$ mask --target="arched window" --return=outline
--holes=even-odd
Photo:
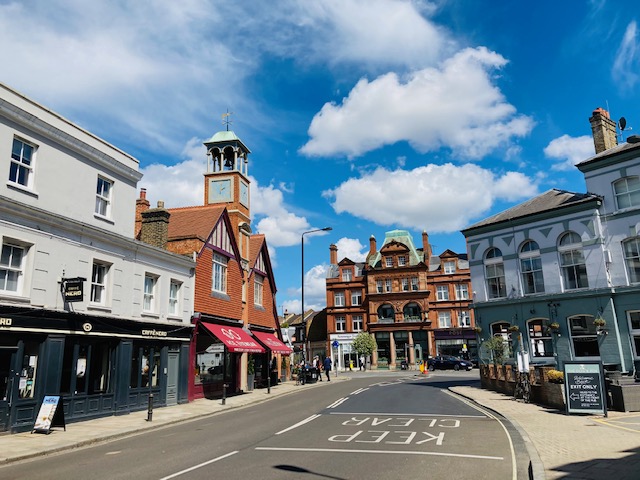
[[[409,302],[403,309],[403,313],[404,321],[413,322],[419,322],[421,319],[421,309],[419,305],[415,302]]]
[[[617,208],[621,209],[640,206],[640,178],[637,176],[631,176],[620,179],[613,184]]]
[[[623,245],[626,265],[628,270],[629,278],[629,283],[640,283],[640,238],[636,237],[623,242]]]
[[[524,293],[529,294],[544,293],[544,284],[541,260],[538,243],[532,240],[528,240],[521,246],[519,254],[523,287]]]
[[[599,357],[600,355],[597,337],[597,329],[594,323],[594,317],[590,315],[576,315],[569,318],[570,333],[574,351],[575,358],[592,357]]]
[[[492,247],[485,254],[484,260],[485,268],[485,276],[487,287],[488,299],[502,298],[506,297],[506,290],[504,268],[502,257],[502,253],[498,248]]]
[[[530,343],[530,355],[532,359],[544,357],[553,357],[553,347],[551,334],[544,324],[543,319],[535,319],[529,321],[527,324]]]
[[[566,232],[560,239],[558,248],[563,281],[565,290],[584,288],[588,288],[588,280],[585,259],[582,250],[582,242],[580,236],[574,232]]]
[[[379,307],[377,311],[378,317],[378,323],[394,323],[395,319],[395,313],[392,305],[388,304],[384,304]]]

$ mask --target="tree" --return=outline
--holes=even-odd
[[[484,342],[483,342],[482,346],[485,350],[489,352],[491,356],[490,361],[495,364],[503,365],[505,360],[509,353],[509,345],[507,341],[501,336],[497,335],[492,337]]]
[[[366,332],[360,332],[354,339],[352,343],[352,347],[359,355],[363,355],[367,356],[372,354],[377,348],[377,344],[374,337],[370,334]]]

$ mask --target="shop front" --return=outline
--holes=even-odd
[[[353,340],[357,337],[358,333],[344,333],[340,334],[330,334],[330,341],[333,365],[339,370],[358,369],[358,354],[352,347]]]
[[[279,379],[281,375],[281,369],[286,372],[286,369],[282,369],[282,358],[290,356],[292,352],[291,348],[283,343],[279,338],[275,336],[273,332],[269,332],[252,329],[251,331],[254,336],[266,350],[265,361],[261,363],[260,368],[256,365],[255,374],[255,378],[256,384],[260,386],[277,385]]]
[[[41,402],[45,395],[61,395],[66,422],[71,422],[116,414],[123,414],[147,408],[150,393],[154,394],[154,406],[163,406],[187,401],[187,369],[188,349],[191,332],[190,326],[145,323],[79,314],[39,310],[17,311],[9,307],[3,307],[0,313],[0,381],[2,392],[0,399],[0,431],[27,431],[32,428]]]
[[[240,392],[242,383],[240,378],[242,353],[259,354],[265,354],[265,348],[256,341],[248,332],[244,330],[239,322],[233,325],[228,324],[199,321],[196,326],[197,330],[194,336],[195,349],[194,360],[195,372],[193,386],[194,398],[221,398],[223,394],[230,395]]]
[[[474,331],[468,328],[453,328],[451,329],[438,329],[433,331],[434,335],[436,351],[436,355],[451,355],[476,362],[478,358],[478,348],[477,337]]]

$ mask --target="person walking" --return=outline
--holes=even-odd
[[[317,376],[318,374],[318,379],[319,381],[323,381],[322,378],[321,368],[321,364],[319,360],[319,356],[317,355],[315,355],[313,361],[313,366],[316,370]]]
[[[323,364],[327,379],[330,383],[330,372],[332,368],[332,361],[329,355],[324,360]]]
[[[365,359],[364,355],[361,355],[359,359],[360,364],[359,367],[360,367],[359,370],[366,370],[365,365]]]

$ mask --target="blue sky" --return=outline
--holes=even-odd
[[[594,154],[588,118],[596,107],[608,108],[614,121],[624,116],[632,129],[621,133],[623,138],[640,130],[640,54],[637,7],[633,0],[506,2],[491,1],[327,0],[222,1],[190,0],[92,0],[0,0],[0,62],[5,66],[0,80],[138,158],[150,201],[164,200],[168,207],[201,204],[206,157],[202,141],[223,128],[220,115],[230,110],[233,130],[252,151],[250,162],[253,231],[266,234],[276,275],[278,311],[300,312],[301,232],[331,225],[333,231],[305,238],[305,307],[324,307],[324,279],[331,242],[338,245],[340,258],[364,259],[371,234],[381,243],[385,232],[397,228],[410,230],[417,242],[425,229],[437,254],[448,248],[461,253],[467,249],[460,229],[553,187],[584,193],[584,181],[574,164]]]

